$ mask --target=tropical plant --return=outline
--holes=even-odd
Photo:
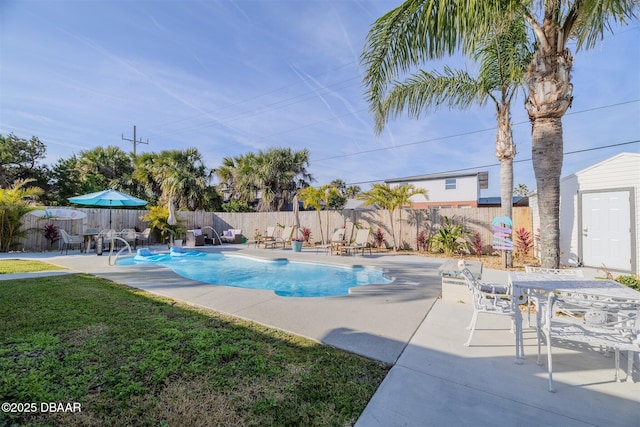
[[[528,257],[533,247],[533,240],[532,233],[522,227],[514,231],[516,239],[515,243],[515,247],[518,255],[525,259]]]
[[[162,242],[166,242],[169,238],[169,236],[173,236],[176,239],[181,239],[186,232],[186,228],[182,225],[183,221],[177,217],[176,219],[177,223],[173,225],[168,224],[169,213],[167,205],[157,205],[155,206],[151,206],[146,214],[140,216],[140,220],[148,222],[149,228],[157,230],[160,234]]]
[[[75,168],[77,172],[78,181],[82,183],[82,191],[88,193],[99,191],[110,188],[131,193],[134,187],[132,176],[134,171],[133,162],[131,156],[117,146],[109,146],[105,147],[99,146],[90,150],[80,151]]]
[[[526,196],[529,192],[529,191],[526,185],[527,184],[518,184],[514,189],[513,193],[514,195],[523,197]]]
[[[382,230],[379,226],[373,234],[373,238],[376,248],[380,249],[380,248],[384,243],[385,238],[383,230]]]
[[[595,1],[573,0],[515,0],[499,2],[491,1],[445,0],[409,0],[377,20],[370,30],[362,59],[367,69],[365,79],[371,108],[374,112],[381,109],[388,85],[394,82],[399,74],[420,66],[426,61],[454,54],[458,48],[465,54],[472,54],[485,45],[497,31],[505,31],[509,24],[524,19],[535,40],[535,49],[525,77],[528,93],[525,105],[532,125],[532,161],[537,184],[541,230],[541,266],[556,269],[559,265],[559,212],[560,180],[563,158],[562,118],[571,105],[573,87],[571,80],[573,57],[567,45],[572,40],[576,42],[576,50],[594,47],[606,30],[610,30],[612,22],[626,23],[638,17],[638,0],[609,0]],[[412,105],[420,105],[419,100],[413,100]]]
[[[615,278],[615,282],[616,281],[638,291],[640,291],[640,277],[636,275],[637,276],[631,275],[620,275]]]
[[[416,238],[416,246],[418,250],[427,251],[429,247],[429,237],[426,231],[424,230],[420,230],[417,235]]]
[[[55,224],[51,223],[48,223],[43,226],[43,233],[44,237],[48,240],[50,244],[50,248],[52,247],[54,242],[59,239],[59,235],[58,228]]]
[[[309,243],[311,238],[312,233],[310,228],[306,227],[301,227],[300,230],[302,234],[303,241],[307,243]]]
[[[480,232],[477,231],[472,234],[471,240],[471,244],[474,250],[475,254],[479,257],[481,256],[483,251],[483,247],[482,240]]]
[[[44,193],[40,187],[26,186],[35,180],[32,179],[16,180],[12,187],[7,189],[0,188],[0,252],[7,252],[17,243],[18,239],[26,237],[28,231],[20,230],[22,224],[22,217],[26,214],[38,208],[35,203],[38,197]]]
[[[431,237],[431,242],[436,249],[442,250],[447,257],[451,257],[456,253],[467,248],[467,241],[466,239],[469,233],[462,224],[458,224],[451,218],[444,216],[442,225],[437,231],[435,235]]]
[[[266,151],[260,151],[256,153],[250,153],[233,158],[225,157],[222,164],[215,172],[220,180],[219,188],[228,195],[251,204],[258,198],[257,211],[280,211],[285,209],[291,201],[297,190],[308,186],[313,179],[307,171],[309,160],[309,153],[307,149],[296,151],[286,148],[273,148]]]
[[[390,227],[393,243],[394,250],[398,250],[399,247],[396,240],[394,226],[393,215],[396,209],[401,209],[403,206],[412,204],[410,198],[414,195],[421,194],[426,196],[426,191],[423,189],[417,189],[411,184],[406,184],[393,187],[386,183],[384,184],[374,184],[370,190],[359,194],[358,198],[364,200],[366,206],[376,204],[381,208],[390,211]],[[400,211],[400,234],[402,230],[402,211]]]
[[[135,178],[145,185],[147,192],[151,194],[160,193],[158,198],[159,202],[168,204],[172,200],[177,208],[192,210],[203,209],[210,205],[212,197],[216,197],[209,190],[209,184],[211,177],[211,173],[205,166],[200,153],[195,147],[183,150],[166,150],[159,153],[146,153],[136,157],[136,170],[134,174]]]
[[[321,234],[321,240],[324,245],[325,242],[320,212],[322,208],[322,203],[324,195],[324,192],[322,188],[308,186],[298,191],[298,197],[303,203],[304,208],[312,207],[316,210],[318,218],[320,232]]]

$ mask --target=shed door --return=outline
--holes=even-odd
[[[631,260],[630,195],[628,191],[614,191],[598,193],[582,193],[582,228],[581,233],[582,239],[583,265],[601,268],[603,263],[607,268],[616,270],[631,271]]]

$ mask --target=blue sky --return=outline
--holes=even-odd
[[[490,171],[489,187],[481,196],[499,196],[499,169],[494,156],[495,118],[491,105],[462,112],[444,109],[417,120],[402,117],[391,122],[382,134],[376,137],[361,82],[364,71],[358,62],[366,36],[373,21],[402,2],[398,0],[162,0],[148,1],[100,0],[0,0],[0,133],[26,138],[36,136],[47,145],[47,165],[96,146],[116,145],[129,152],[133,146],[121,137],[132,139],[133,125],[137,125],[137,137],[150,144],[138,146],[138,152],[197,147],[211,169],[220,165],[222,158],[275,147],[308,148],[311,156],[310,170],[319,186],[337,178],[369,188],[369,181],[471,168]],[[564,121],[564,152],[590,150],[565,156],[563,177],[623,151],[638,152],[639,143],[598,150],[594,148],[640,140],[640,25],[636,22],[609,33],[596,49],[574,53],[574,103]],[[514,134],[518,149],[517,161],[531,158],[530,127],[521,96],[513,105]],[[535,180],[530,160],[514,164],[514,182],[535,189]],[[445,62],[457,67],[465,66],[460,57],[424,66],[428,69],[439,69]]]

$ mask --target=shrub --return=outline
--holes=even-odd
[[[374,239],[374,243],[378,249],[381,247],[385,240],[383,231],[378,227],[373,237]]]
[[[301,227],[300,231],[301,231],[303,237],[303,241],[307,243],[309,243],[311,238],[312,232],[311,234],[311,229],[307,227]]]
[[[420,250],[427,251],[429,246],[429,238],[425,230],[421,230],[418,234],[416,238],[416,245],[418,250]]]
[[[524,258],[528,257],[533,247],[533,240],[531,232],[527,231],[526,229],[521,227],[521,228],[515,231],[516,240],[515,244],[517,252]]]
[[[614,280],[631,288],[640,291],[640,280],[638,276],[628,275],[621,275]]]
[[[472,236],[471,243],[475,253],[478,257],[482,255],[483,248],[481,236],[480,232],[476,231],[477,232],[474,232]]]
[[[48,240],[50,244],[50,248],[51,248],[53,244],[59,237],[58,227],[52,223],[49,223],[44,225],[43,230],[44,237]]]
[[[454,221],[445,215],[444,218],[443,224],[436,234],[431,238],[431,242],[435,245],[436,248],[442,250],[446,256],[450,257],[461,250],[467,248],[467,241],[464,239],[470,234],[465,229],[463,225],[454,223]]]
[[[18,243],[18,239],[23,238],[27,236],[27,231],[21,230],[22,222],[21,220],[24,215],[36,209],[34,200],[43,193],[43,190],[37,187],[28,187],[26,186],[35,180],[32,179],[16,180],[12,187],[5,189],[0,187],[0,252],[6,252],[13,248]]]

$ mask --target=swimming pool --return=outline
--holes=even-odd
[[[344,267],[321,264],[297,262],[284,259],[272,260],[262,260],[244,256],[208,253],[191,251],[189,255],[175,256],[168,254],[156,254],[118,259],[117,265],[129,265],[150,264],[161,265],[169,268],[182,277],[206,283],[245,288],[273,290],[278,296],[297,297],[314,297],[347,295],[350,288],[371,284],[387,284],[392,282],[381,270],[367,267]]]

